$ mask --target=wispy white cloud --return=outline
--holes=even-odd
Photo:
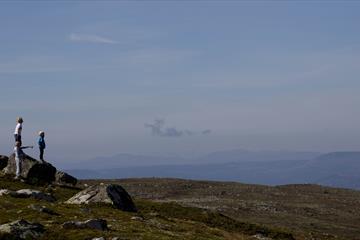
[[[68,37],[68,38],[70,41],[81,42],[95,43],[110,44],[118,44],[119,42],[112,39],[103,37],[98,35],[82,34],[75,33],[71,33]]]

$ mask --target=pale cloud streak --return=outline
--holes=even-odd
[[[68,38],[70,41],[79,42],[96,43],[107,44],[118,44],[119,42],[112,39],[103,37],[98,35],[85,34],[71,33],[68,37]]]

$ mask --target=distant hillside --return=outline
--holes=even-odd
[[[220,151],[214,152],[199,158],[198,162],[216,163],[235,162],[250,162],[281,161],[306,160],[315,158],[321,155],[321,153],[315,152],[288,151],[251,151],[240,149],[233,149],[235,150]]]
[[[318,156],[313,159],[286,160],[272,161],[268,160],[264,161],[252,160],[254,161],[234,161],[222,163],[219,159],[219,163],[195,164],[173,165],[169,165],[125,167],[119,167],[90,170],[89,169],[67,170],[74,175],[80,178],[117,178],[140,177],[172,177],[205,180],[235,181],[258,184],[275,185],[302,183],[312,183],[330,186],[360,189],[360,152],[336,152]]]

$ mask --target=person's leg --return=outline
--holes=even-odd
[[[20,146],[22,146],[22,144],[21,135],[18,135],[18,141],[20,142]]]
[[[39,148],[40,152],[40,160],[45,160],[43,159],[44,149],[43,148]]]
[[[18,140],[18,135],[16,134],[14,134],[15,142],[19,141]]]
[[[19,178],[20,174],[20,159],[16,157],[15,159],[16,165],[16,179]]]

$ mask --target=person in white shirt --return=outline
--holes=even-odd
[[[22,129],[22,125],[23,121],[22,117],[18,117],[17,119],[17,123],[14,134],[15,140],[15,142],[20,142],[20,147],[22,144],[21,135]]]
[[[15,144],[14,151],[15,155],[16,169],[16,174],[15,179],[19,179],[21,172],[21,168],[22,160],[25,156],[25,154],[22,149],[31,148],[33,148],[33,146],[26,146],[22,147],[20,142],[18,140]]]

